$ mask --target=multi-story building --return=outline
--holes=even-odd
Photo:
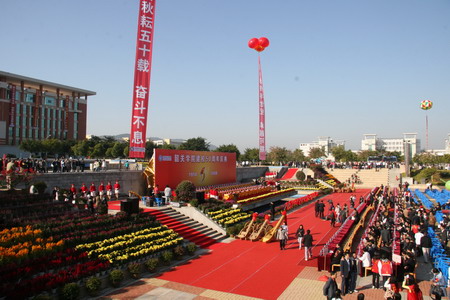
[[[174,139],[166,138],[164,139],[156,139],[152,140],[154,144],[158,146],[162,146],[165,144],[169,145],[173,145],[173,146],[177,147],[187,141],[183,139]]]
[[[340,140],[336,141],[329,137],[318,137],[318,140],[310,143],[300,143],[300,145],[299,149],[302,150],[305,156],[308,156],[312,148],[323,148],[328,157],[331,153],[331,149],[338,146],[344,146],[345,148],[345,141]]]
[[[87,106],[88,96],[94,96],[95,92],[78,88],[6,72],[0,71],[0,145],[18,146],[23,140],[41,140],[50,138],[74,140],[83,140],[86,136]]]
[[[419,152],[420,152],[420,139],[417,139],[417,133],[404,133],[402,138],[378,138],[376,134],[364,134],[364,138],[361,143],[361,150],[367,150],[374,151],[383,150],[391,152],[400,152],[403,156],[405,153],[405,144],[407,144],[410,151],[411,156],[413,156]]]

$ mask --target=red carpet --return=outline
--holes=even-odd
[[[202,233],[201,233],[190,227],[185,225],[184,224],[169,216],[158,210],[152,209],[144,209],[145,212],[150,212],[151,215],[155,216],[158,221],[162,224],[167,226],[179,234],[185,239],[189,240],[189,241],[194,243],[203,248],[205,248],[217,242],[217,241]]]
[[[298,168],[289,168],[288,170],[280,180],[286,180],[290,179],[295,176],[295,175],[298,170]]]
[[[154,209],[145,208],[144,211],[147,212],[156,217],[156,218],[161,224],[165,225],[176,232],[185,239],[196,244],[202,248],[206,248],[217,242],[215,239],[213,239],[206,235],[201,233],[190,227],[185,225],[182,223],[158,210]],[[120,201],[109,201],[108,204],[109,209],[114,210],[120,210]]]
[[[311,230],[314,240],[313,257],[317,256],[320,250],[339,227],[331,228],[329,222],[314,217],[314,204],[312,203],[288,215],[289,239],[286,250],[280,251],[278,242],[267,244],[260,242],[255,242],[236,240],[228,244],[221,243],[210,246],[212,252],[188,263],[177,267],[173,270],[165,273],[159,277],[163,279],[205,288],[254,297],[265,299],[277,299],[293,280],[302,270],[306,266],[318,266],[315,258],[308,262],[304,261],[304,250],[299,250],[297,241],[294,235],[299,225],[303,224],[304,228]],[[349,205],[349,193],[335,194],[324,197],[325,201],[331,198],[336,206],[338,202],[342,207],[345,202]],[[367,194],[370,190],[359,190],[354,194],[358,200],[361,195]],[[325,210],[328,211],[328,203]]]

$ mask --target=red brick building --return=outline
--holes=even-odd
[[[86,138],[87,109],[88,96],[96,95],[95,92],[19,75],[0,71],[0,145],[18,146],[23,140],[40,140],[50,138],[73,140],[82,140]]]

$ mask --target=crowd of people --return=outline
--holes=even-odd
[[[86,203],[88,209],[93,213],[95,213],[95,209],[102,204],[107,206],[107,202],[114,199],[119,200],[121,186],[117,179],[113,185],[109,180],[106,185],[102,181],[97,187],[93,181],[89,187],[84,183],[78,188],[73,184],[67,189],[62,189],[56,185],[51,192],[51,197],[53,201],[59,201],[72,202],[72,204]],[[29,190],[30,194],[36,194],[37,191],[34,185],[31,185]]]
[[[340,162],[330,161],[326,163],[326,167],[330,169],[377,169],[386,168],[390,169],[395,168],[400,168],[401,163],[395,162],[380,161],[362,162],[357,161],[353,162]]]
[[[331,265],[339,265],[341,281],[340,290],[336,282],[337,272],[331,272],[330,276],[323,289],[323,295],[330,299],[357,292],[356,283],[362,268],[371,270],[372,276],[372,289],[384,289],[384,299],[401,299],[400,290],[406,291],[408,300],[420,300],[423,296],[416,279],[416,272],[419,262],[426,265],[431,263],[430,250],[433,242],[428,234],[428,228],[434,229],[444,249],[447,249],[450,225],[449,219],[445,215],[441,223],[437,223],[435,215],[436,211],[432,209],[428,211],[420,204],[415,201],[408,190],[395,195],[391,192],[377,196],[370,194],[369,203],[379,207],[379,212],[371,226],[367,230],[362,242],[362,253],[350,252],[344,252],[338,246],[331,259]],[[432,288],[430,292],[434,300],[446,296],[446,283],[441,271],[433,267]],[[393,252],[395,242],[399,242],[400,252]]]

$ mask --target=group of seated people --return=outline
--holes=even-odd
[[[396,196],[385,194],[378,198],[371,197],[375,205],[379,205],[379,213],[373,225],[367,230],[362,242],[362,251],[358,253],[344,253],[340,247],[332,254],[331,265],[338,266],[346,270],[345,261],[355,260],[355,264],[359,269],[342,276],[341,294],[351,293],[357,290],[353,280],[368,271],[372,273],[372,288],[385,290],[385,299],[398,299],[400,288],[408,294],[408,299],[419,299],[422,292],[417,284],[416,275],[416,269],[420,263],[431,264],[430,250],[433,242],[428,234],[428,229],[432,228],[441,242],[444,250],[447,246],[450,224],[449,220],[446,216],[438,225],[434,209],[428,211],[422,206],[403,194]],[[437,269],[433,269],[432,293],[435,300],[446,295],[446,281],[441,271]],[[400,251],[394,251],[393,243],[399,239]]]

